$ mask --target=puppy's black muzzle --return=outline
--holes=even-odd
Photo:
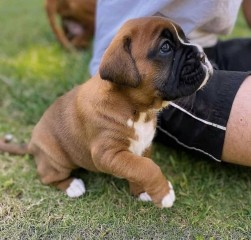
[[[201,85],[205,79],[208,70],[205,64],[206,57],[204,53],[199,51],[198,47],[189,45],[190,46],[184,46],[176,51],[173,59],[172,70],[168,78],[165,83],[165,85],[162,90],[165,100],[175,100],[175,99],[190,95],[196,91]]]

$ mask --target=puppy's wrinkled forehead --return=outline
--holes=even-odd
[[[119,32],[119,36],[128,36],[134,42],[144,43],[144,46],[147,47],[145,44],[154,45],[157,40],[161,37],[165,37],[170,39],[173,43],[179,45],[181,40],[184,42],[188,42],[183,31],[180,27],[170,20],[163,17],[155,17],[146,17],[130,20],[126,22]]]

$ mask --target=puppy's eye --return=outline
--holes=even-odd
[[[169,45],[168,41],[166,41],[161,45],[160,49],[160,53],[163,54],[165,54],[169,52],[171,50],[171,46]]]

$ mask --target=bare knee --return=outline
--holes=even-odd
[[[222,159],[227,162],[234,163],[247,166],[251,166],[251,93],[251,76],[248,76],[241,86],[234,100],[227,126],[222,155]]]

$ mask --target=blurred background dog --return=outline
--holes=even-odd
[[[64,48],[70,50],[79,49],[77,50],[83,49],[88,47],[94,33],[95,19],[96,0],[45,0],[45,10],[46,10],[50,25],[57,39]],[[57,17],[60,17],[58,22]]]

